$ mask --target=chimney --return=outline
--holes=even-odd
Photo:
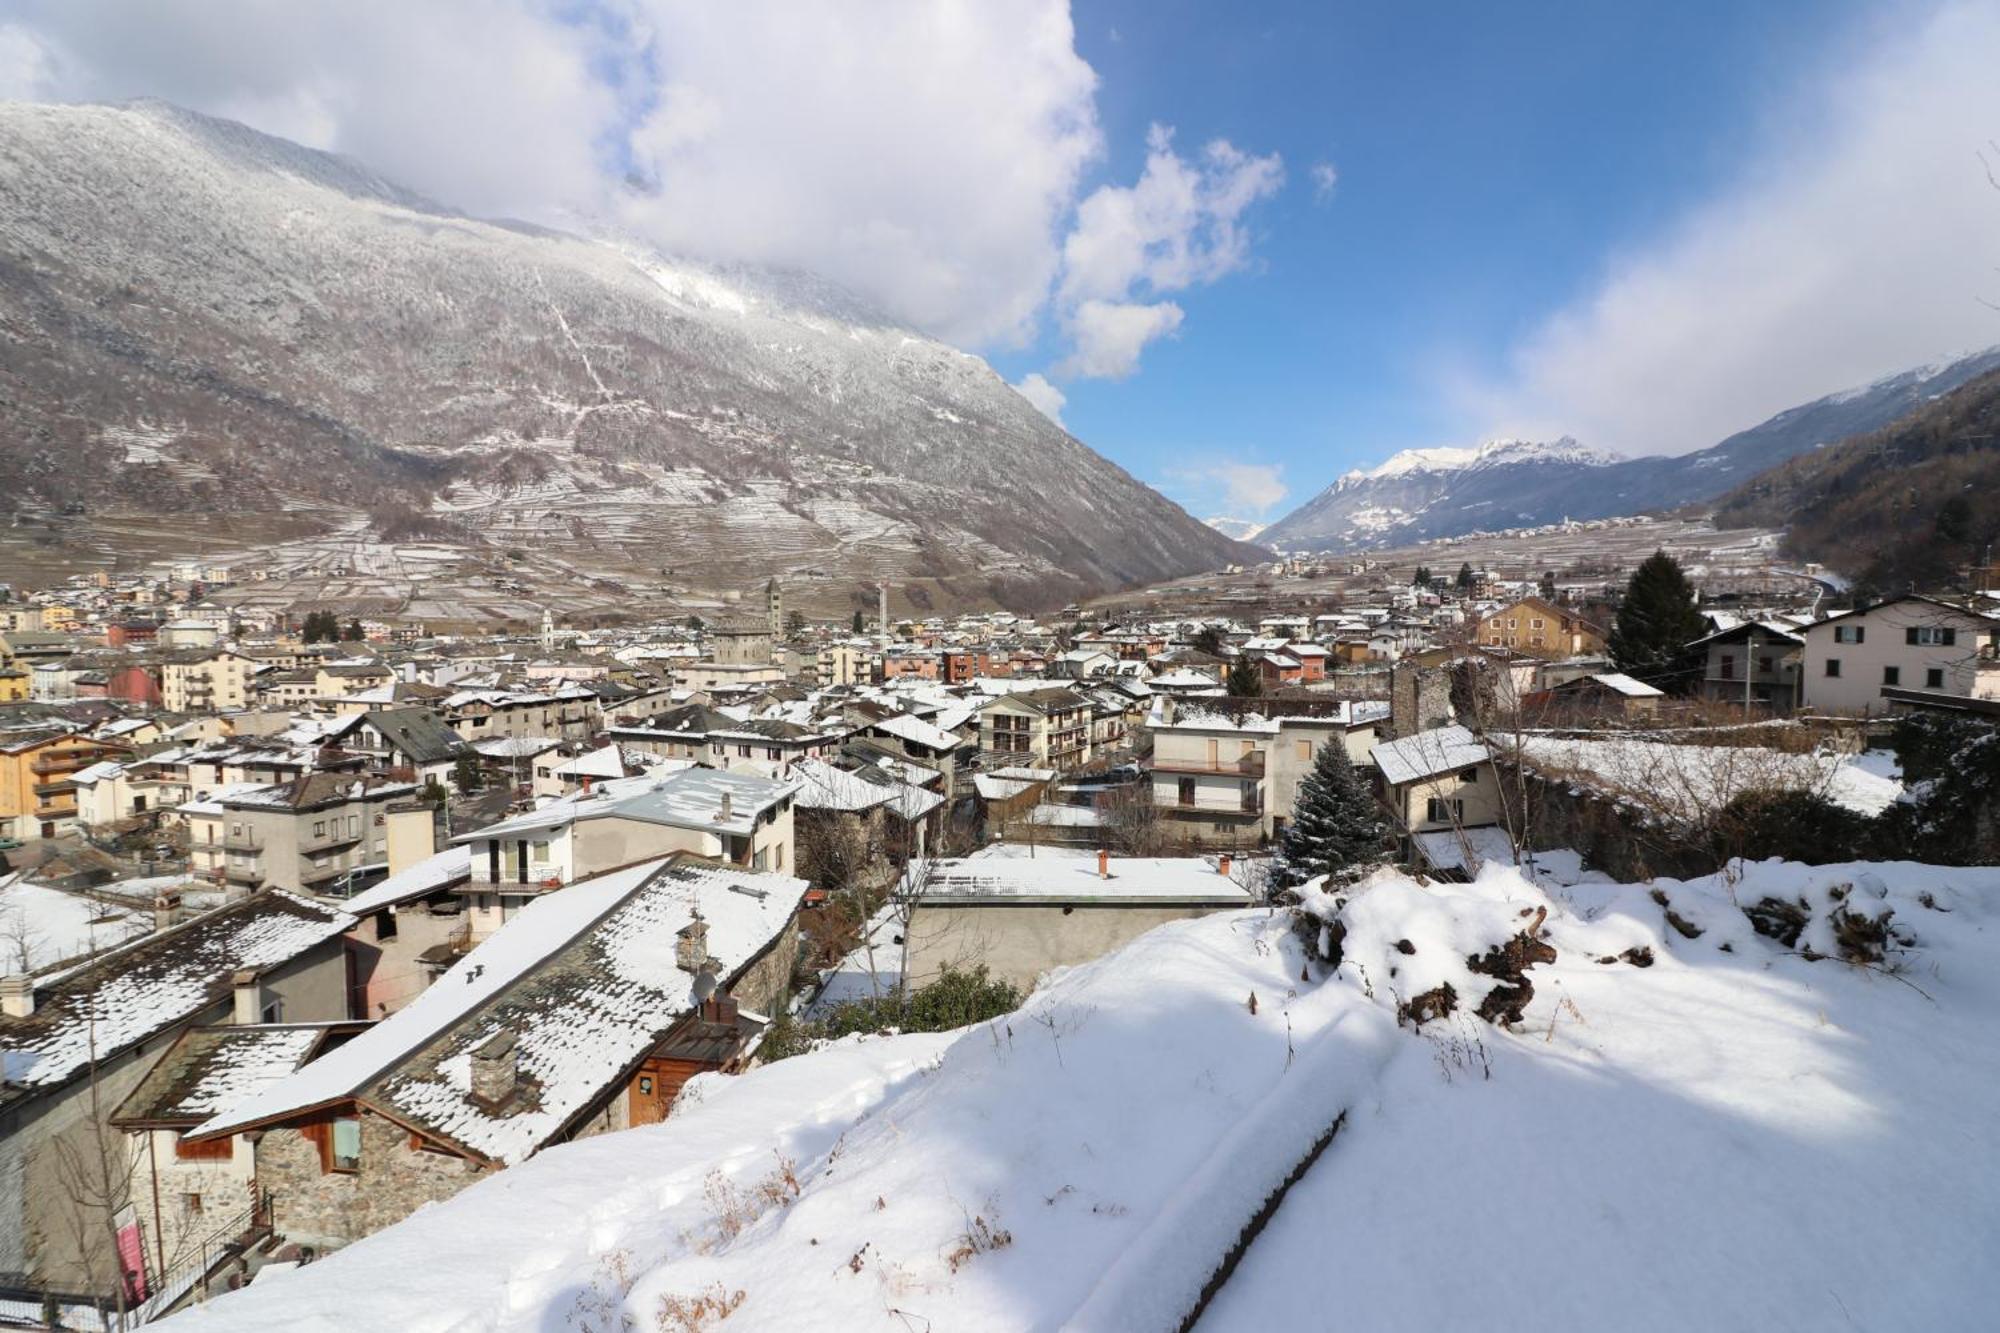
[[[1229,876],[1232,864],[1232,858],[1228,853],[1224,853],[1219,856],[1218,867],[1218,873],[1225,878]]]
[[[680,970],[697,974],[708,961],[706,922],[697,917],[676,934],[676,965]]]
[[[238,1026],[254,1025],[260,1022],[262,1010],[262,989],[257,971],[250,969],[241,969],[232,974],[233,1000],[232,1023]]]
[[[717,820],[726,822],[731,819],[733,811],[732,793],[726,789],[721,794],[719,810]]]
[[[165,891],[155,896],[153,903],[153,928],[155,932],[165,931],[175,923],[181,907],[181,897],[177,892]]]
[[[702,1003],[701,1016],[707,1022],[732,1026],[737,1022],[739,1014],[739,1004],[734,996],[718,991]]]
[[[472,1101],[490,1111],[499,1110],[512,1102],[519,1088],[517,1037],[512,1027],[504,1027],[472,1052],[470,1060],[470,1090]]]
[[[581,776],[581,794],[586,797],[590,796],[592,789],[592,779],[591,775],[586,774]]]
[[[35,997],[33,979],[27,975],[10,974],[0,978],[0,1015],[11,1018],[26,1018],[32,1016],[35,1008]]]
[[[1110,875],[1108,849],[1100,848],[1097,853],[1098,871],[1100,877],[1108,879]]]

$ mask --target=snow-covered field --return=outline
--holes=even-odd
[[[1993,1034],[2000,1011],[2000,870],[1880,865],[1808,867],[1771,862],[1694,882],[1534,884],[1513,868],[1489,868],[1473,886],[1422,885],[1391,871],[1315,908],[1328,926],[1260,908],[1167,925],[1103,960],[1056,976],[1016,1015],[955,1034],[857,1040],[734,1078],[699,1078],[669,1123],[554,1149],[351,1249],[181,1317],[200,1329],[1174,1329],[1264,1201],[1344,1112],[1344,1125],[1255,1237],[1200,1321],[1201,1329],[1986,1329],[2000,1296],[1991,1249],[2000,1221],[2000,1069]],[[1514,981],[1467,962],[1501,944],[1538,954],[1521,1023],[1505,1030],[1473,1015]],[[1432,1009],[1448,983],[1452,1011],[1414,1026],[1398,1010]],[[1337,968],[1309,957],[1340,936],[1345,931]]]

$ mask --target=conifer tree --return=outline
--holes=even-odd
[[[1263,684],[1261,672],[1256,662],[1245,656],[1228,671],[1226,683],[1227,694],[1234,697],[1253,697],[1263,694]]]
[[[1291,819],[1281,835],[1270,878],[1272,888],[1288,888],[1324,875],[1337,874],[1378,861],[1383,857],[1387,826],[1375,797],[1353,765],[1339,736],[1323,742],[1311,770],[1299,783]]]
[[[1699,655],[1691,652],[1687,646],[1704,635],[1705,625],[1695,601],[1695,593],[1676,559],[1659,549],[1634,571],[1607,644],[1618,670],[1671,693],[1691,693],[1701,674]]]

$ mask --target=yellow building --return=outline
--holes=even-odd
[[[30,690],[30,673],[18,667],[8,666],[0,666],[0,704],[18,702],[28,698]]]
[[[128,752],[78,733],[51,730],[36,732],[0,743],[0,837],[24,839],[55,836],[74,828],[77,812],[75,786],[69,779],[76,771],[104,758]]]
[[[1482,646],[1506,648],[1521,653],[1554,658],[1599,654],[1606,650],[1605,631],[1580,616],[1537,597],[1525,597],[1482,618],[1474,627],[1473,641]]]

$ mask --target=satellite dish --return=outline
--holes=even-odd
[[[692,989],[694,998],[697,1004],[705,1004],[715,993],[718,984],[715,972],[704,966],[695,976]]]

